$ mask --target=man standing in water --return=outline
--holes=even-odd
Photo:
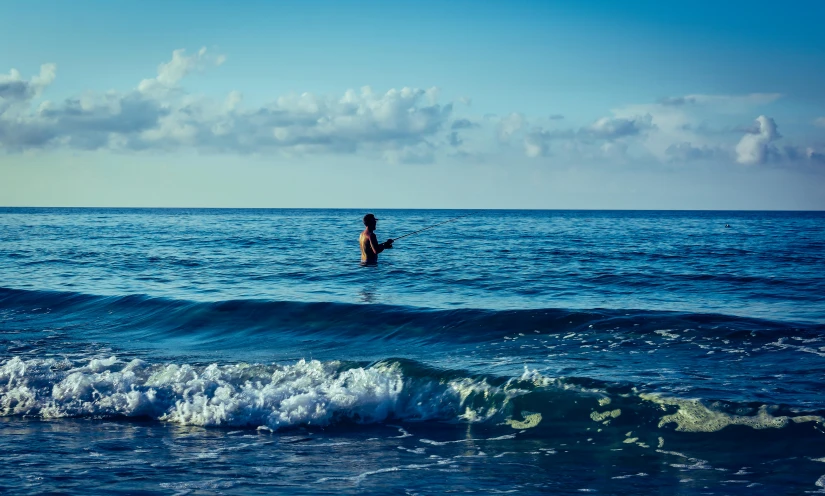
[[[369,213],[363,217],[363,222],[365,226],[365,230],[360,234],[359,241],[361,249],[361,263],[376,263],[378,259],[378,254],[387,249],[392,249],[393,240],[389,239],[383,243],[378,243],[377,238],[374,232],[376,230],[377,220],[373,214]]]

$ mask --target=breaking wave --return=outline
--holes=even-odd
[[[79,417],[94,418],[139,417],[187,425],[254,428],[272,430],[301,426],[325,426],[350,423],[376,423],[390,421],[468,423],[481,423],[515,429],[546,428],[555,429],[587,426],[630,425],[655,438],[659,431],[696,432],[718,432],[729,426],[746,426],[758,430],[783,428],[806,423],[823,424],[823,412],[801,412],[779,406],[728,403],[663,397],[655,394],[633,394],[633,387],[617,387],[584,378],[551,378],[527,369],[520,377],[467,376],[457,371],[440,371],[409,360],[386,360],[370,364],[302,360],[290,365],[237,363],[221,365],[155,364],[136,359],[127,362],[114,356],[76,364],[68,360],[13,358],[0,363],[0,415],[42,418]]]

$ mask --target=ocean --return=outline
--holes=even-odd
[[[376,210],[379,241],[470,213],[461,219],[400,240],[372,266],[361,266],[358,242],[364,210],[1,208],[0,219],[0,494],[584,494],[825,494],[825,212]]]

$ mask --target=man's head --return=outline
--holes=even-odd
[[[374,230],[378,219],[371,213],[367,213],[363,218],[363,222],[365,226],[369,228]]]

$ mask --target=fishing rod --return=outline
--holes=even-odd
[[[393,243],[399,239],[400,239],[419,233],[433,228],[447,223],[453,222],[462,218],[472,215],[477,212],[471,212],[471,213],[456,217],[418,230],[401,236],[393,239]]]

